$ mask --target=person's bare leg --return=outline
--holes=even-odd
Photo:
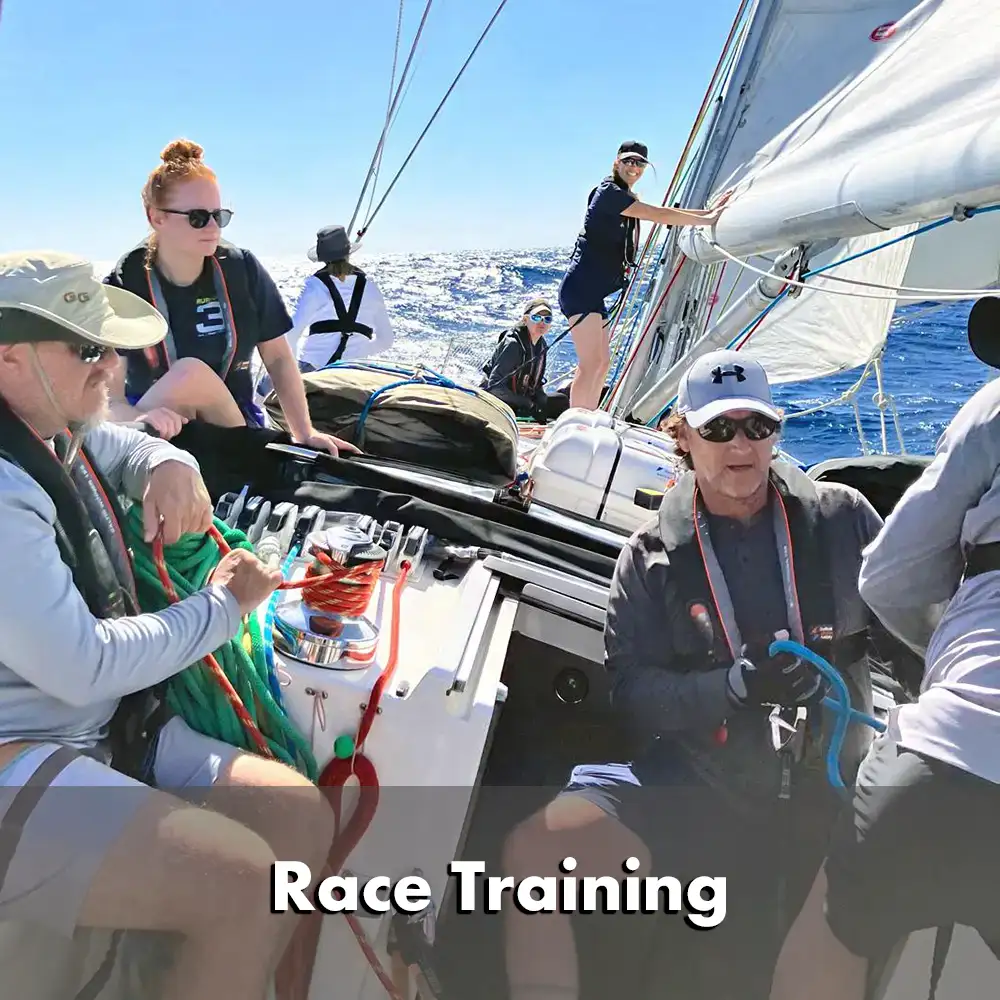
[[[511,831],[504,845],[503,874],[519,879],[529,876],[564,876],[559,863],[568,855],[576,859],[575,877],[610,876],[619,879],[623,876],[622,863],[627,857],[637,857],[641,867],[633,874],[641,878],[650,873],[651,861],[649,850],[639,837],[599,807],[582,796],[563,795]],[[571,1000],[579,996],[578,958],[570,915],[559,913],[522,914],[506,897],[504,912],[506,963],[511,1000]]]
[[[242,753],[220,772],[219,779],[205,801],[210,807],[245,825],[267,841],[278,860],[306,862],[314,876],[311,887],[320,880],[335,835],[336,823],[333,812],[320,789],[290,767],[252,754]],[[299,915],[290,911],[274,919],[282,922],[278,950],[283,950],[295,928]]]
[[[278,955],[283,922],[270,911],[270,880],[275,854],[258,834],[223,816],[183,804],[162,792],[148,791],[150,797],[106,855],[86,895],[77,922],[82,927],[173,932],[184,935],[176,953],[176,961],[166,974],[162,1000],[218,1000],[222,997],[238,997],[242,1000],[264,1000]],[[114,794],[140,794],[139,790],[115,790]]]
[[[601,392],[610,364],[608,332],[600,313],[590,313],[582,318],[575,316],[568,318],[578,362],[576,373],[570,389],[570,406],[597,410]]]
[[[170,409],[190,419],[196,419],[219,426],[228,427],[246,426],[246,419],[226,385],[210,367],[196,358],[181,358],[139,399],[134,408],[136,413],[141,414],[160,407]]]
[[[770,1000],[863,1000],[868,968],[867,960],[852,953],[840,943],[828,926],[824,912],[827,885],[825,871],[821,869],[798,916],[792,925],[780,951],[772,981]]]

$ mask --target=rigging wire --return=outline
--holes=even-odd
[[[361,230],[358,232],[357,239],[361,240],[376,217],[428,131],[470,63],[473,57],[505,6],[509,0],[501,0],[493,15],[477,41],[475,45],[425,127],[419,136],[376,207]]]
[[[393,119],[393,115],[400,100],[404,84],[419,43],[433,0],[427,0],[422,17],[415,36],[394,97],[387,116],[387,122],[383,129],[372,160],[356,206],[347,230],[348,234],[352,231],[366,192],[375,171],[376,163],[380,159],[387,135]]]
[[[393,100],[400,43],[405,0],[400,0],[397,19],[397,23],[387,103],[386,119],[382,135],[386,138],[395,116],[393,109]],[[380,136],[380,143],[377,149],[377,161],[371,183],[371,194],[367,210],[370,211],[375,195],[385,147],[384,140]],[[348,234],[353,230],[361,200],[365,197],[362,192],[348,228]],[[398,106],[395,113],[398,114]]]

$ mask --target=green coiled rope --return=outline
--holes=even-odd
[[[315,783],[318,779],[318,767],[309,744],[271,693],[260,625],[255,614],[242,621],[238,634],[213,653],[276,759],[294,768]],[[205,663],[198,661],[166,681],[166,699],[170,709],[196,731],[252,753],[259,752]],[[222,556],[216,543],[209,535],[188,534],[164,549],[165,566],[180,600],[203,589]],[[131,505],[122,528],[132,556],[140,609],[144,612],[163,611],[171,602],[159,578],[151,547],[144,539],[141,504]],[[253,550],[245,534],[214,518],[214,525],[230,547]]]

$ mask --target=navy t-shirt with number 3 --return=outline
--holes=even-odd
[[[180,286],[171,283],[157,267],[157,275],[169,317],[171,334],[177,358],[198,358],[222,377],[226,346],[224,311],[216,291],[212,258],[207,258],[202,273],[192,285]],[[247,284],[258,321],[258,337],[254,340],[243,330],[238,330],[236,350],[230,370],[229,383],[241,407],[249,405],[253,397],[249,363],[258,344],[284,336],[292,327],[292,321],[281,295],[270,275],[253,254],[243,249],[242,253],[247,269]],[[149,386],[141,352],[122,351],[127,363],[134,359],[137,364],[129,364],[126,379],[126,396],[134,403]],[[120,284],[112,274],[107,280]]]

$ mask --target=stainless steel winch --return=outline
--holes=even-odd
[[[312,607],[307,598],[308,590],[305,595],[282,604],[276,610],[274,629],[275,648],[285,656],[313,665],[347,670],[367,668],[376,655],[380,629],[364,615],[336,609],[337,601],[327,602],[330,606]],[[361,526],[350,524],[336,524],[306,536],[302,549],[304,557],[314,550],[322,551],[338,566],[350,569],[377,563],[384,566],[389,554],[386,548],[376,543]],[[353,583],[348,577],[339,586],[347,593],[356,586],[360,596],[348,599],[356,602],[372,592],[371,582]]]

